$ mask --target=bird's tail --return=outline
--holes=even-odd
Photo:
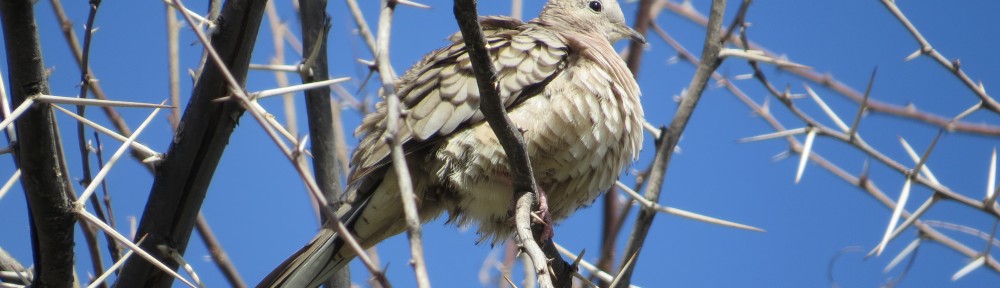
[[[352,259],[354,253],[345,256],[341,251],[344,246],[343,241],[337,237],[337,233],[330,227],[323,227],[309,243],[283,262],[260,282],[256,287],[314,287],[318,286],[328,279]]]
[[[335,231],[333,227],[334,223],[328,221],[309,243],[284,261],[263,279],[256,287],[261,288],[268,288],[285,287],[289,288],[310,287],[316,287],[322,284],[353,259],[357,254],[351,249],[344,249],[345,244]],[[358,216],[368,204],[369,197],[365,197],[365,200],[355,205],[343,202],[337,214],[342,215],[340,220],[347,226],[350,232]]]

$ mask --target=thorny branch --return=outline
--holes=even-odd
[[[906,28],[920,45],[920,49],[915,54],[923,54],[929,56],[946,69],[951,72],[967,87],[980,98],[982,107],[1000,115],[1000,104],[986,92],[985,88],[980,83],[978,84],[969,77],[960,67],[960,63],[957,59],[953,61],[949,61],[945,56],[932,47],[930,43],[908,19],[902,11],[896,6],[895,1],[889,0],[881,0],[886,7]]]
[[[996,217],[996,204],[972,199],[950,190],[931,178],[925,178],[922,173],[911,172],[921,168],[909,168],[889,158],[863,141],[857,134],[857,122],[850,128],[841,127],[837,129],[826,127],[797,108],[791,101],[789,91],[779,91],[770,84],[756,63],[750,61],[755,76],[773,96],[779,99],[794,116],[807,124],[815,133],[843,141],[903,174],[912,175],[912,179],[932,189],[935,193],[912,214],[902,210],[902,217],[907,219],[893,231],[889,239],[896,238],[906,227],[915,226],[919,231],[919,237],[933,240],[972,258],[982,257],[989,254],[977,251],[937,231],[934,227],[919,220],[920,216],[941,199],[950,199]],[[767,108],[753,101],[731,82],[717,72],[713,77],[719,84],[727,89],[771,125],[778,132],[770,134],[788,140],[792,150],[801,153],[807,153],[806,157],[845,181],[860,188],[890,209],[896,209],[897,204],[877,187],[872,179],[868,178],[867,170],[860,175],[856,176],[843,170],[814,151],[810,152],[803,151],[803,145],[791,136],[803,132],[784,133],[792,131],[784,128]],[[654,23],[654,30],[665,40],[679,52],[682,58],[692,63],[697,63],[696,59]],[[996,272],[1000,272],[1000,265],[990,256],[984,262]],[[742,26],[738,43],[750,43],[746,38],[745,31]],[[820,99],[816,99],[821,107],[825,106]],[[685,11],[691,15],[697,15],[695,11]],[[832,117],[836,117],[831,111],[826,112]],[[944,121],[955,123],[957,119]],[[862,106],[869,102],[862,100]],[[730,40],[737,39],[734,35]],[[926,160],[921,158],[921,163]],[[867,93],[863,97],[867,99]]]
[[[887,103],[872,99],[866,99],[861,92],[841,82],[837,81],[832,74],[823,74],[807,69],[792,68],[785,66],[777,66],[777,68],[824,86],[846,97],[859,104],[866,103],[866,110],[915,120],[951,130],[960,132],[996,136],[1000,136],[1000,126],[983,123],[974,123],[963,121],[955,121],[951,118],[936,115],[928,111],[924,111],[912,106],[901,106]],[[662,7],[701,26],[706,26],[707,18],[702,14],[688,6],[672,2],[668,0],[658,0],[658,3],[662,3]],[[727,40],[728,42],[745,49],[763,52],[763,56],[776,59],[783,58],[760,44],[750,41],[745,43],[736,35],[732,35]]]
[[[681,102],[670,124],[661,138],[657,140],[658,143],[652,169],[644,193],[646,199],[653,203],[659,203],[660,194],[669,163],[674,150],[697,104],[701,97],[711,75],[724,59],[718,57],[724,43],[721,38],[721,25],[726,4],[726,0],[713,0],[711,8],[709,22],[702,53],[702,58]],[[639,211],[635,225],[624,250],[623,256],[630,259],[637,255],[643,244],[654,217],[658,213],[650,207],[644,206]],[[629,284],[634,266],[628,264],[633,262],[624,259],[619,267],[621,275],[615,280],[618,284],[616,288],[625,287]],[[745,13],[746,7],[742,7],[740,13]]]
[[[75,256],[73,235],[75,218],[70,211],[73,198],[57,124],[50,104],[36,103],[16,120],[16,141],[13,145],[16,165],[22,173],[21,180],[30,213],[29,219],[35,279],[33,286],[70,287],[75,277],[73,269]],[[28,0],[0,1],[0,18],[2,22],[12,103],[16,106],[31,101],[31,97],[51,94],[44,65],[33,2]]]
[[[951,200],[984,212],[993,217],[1000,217],[997,207],[992,201],[981,201],[953,191],[926,174],[882,155],[883,153],[868,145],[857,133],[858,120],[853,121],[854,126],[848,131],[842,131],[841,127],[827,127],[803,111],[789,97],[790,91],[780,91],[768,82],[766,76],[753,64],[760,81],[771,94],[779,99],[792,114],[808,126],[801,132],[797,129],[785,129],[768,109],[766,102],[762,105],[753,101],[724,76],[714,72],[710,75],[719,85],[725,87],[770,124],[781,135],[772,138],[784,138],[788,141],[791,151],[804,154],[807,159],[828,170],[845,181],[860,188],[885,206],[893,209],[897,204],[877,187],[872,179],[869,179],[867,173],[852,174],[843,170],[822,156],[814,149],[805,149],[803,144],[792,136],[802,133],[811,133],[824,139],[835,139],[854,147],[876,160],[901,173],[912,176],[914,182],[930,187],[935,192],[927,201],[912,213],[902,210],[902,218],[906,219],[890,237],[894,238],[911,225],[918,229],[919,240],[928,239],[943,244],[971,258],[981,257],[990,253],[988,249],[984,252],[973,249],[939,232],[933,222],[918,220],[924,213],[941,200]],[[904,107],[868,99],[868,92],[863,93],[835,80],[828,74],[820,74],[807,69],[782,66],[777,67],[813,82],[818,83],[858,103],[861,107],[860,111],[870,111],[894,115],[926,123],[952,131],[993,136],[1000,135],[1000,127],[994,125],[964,122],[961,116],[952,118],[935,115],[931,112],[919,110],[911,106]],[[890,11],[916,39],[921,48],[911,58],[923,55],[933,59],[950,72],[979,97],[980,103],[968,111],[988,110],[998,113],[996,101],[982,88],[982,84],[975,83],[962,71],[958,60],[950,61],[932,47],[898,9],[893,1],[885,0],[883,2]],[[659,28],[653,19],[660,9],[664,7],[674,12],[697,22],[698,16],[703,24],[709,22],[694,10],[689,8],[676,8],[683,6],[664,0],[643,1],[638,5],[652,9],[647,14],[641,7],[636,19],[637,26],[643,22],[643,15],[647,16],[649,27],[669,40],[668,35]],[[762,51],[764,56],[776,59],[781,58],[744,38],[740,40],[741,33],[734,33],[733,25],[730,29],[720,29],[727,36],[721,37],[737,46]],[[347,0],[348,6],[354,10],[355,21],[366,43],[376,56],[376,44],[354,0]],[[98,95],[99,88],[96,82],[89,81],[87,77],[93,77],[89,69],[81,69],[84,83],[80,87]],[[74,46],[75,40],[69,41],[73,29],[65,29],[68,40],[76,50],[77,60],[82,62],[81,67],[87,67],[86,52],[80,51],[78,43]],[[983,260],[985,265],[1000,273],[1000,268],[994,258],[990,257]],[[685,51],[681,53],[683,58],[697,65],[701,62]],[[642,53],[642,49],[633,49],[623,55],[633,56],[638,59]],[[642,182],[652,177],[655,183],[655,174],[648,171],[641,174]],[[129,136],[128,127],[123,124],[119,128],[123,136]],[[676,131],[665,130],[663,141]],[[603,275],[602,280],[611,282],[610,275]],[[382,63],[389,67],[389,76],[393,74],[387,60]],[[106,112],[110,111],[109,115],[115,111],[106,106]],[[861,119],[863,113],[858,113],[856,119]],[[306,43],[306,54],[311,45]],[[623,203],[612,203],[624,208]],[[626,208],[616,212],[628,212]],[[121,118],[109,116],[114,120]],[[638,65],[632,70],[638,71]],[[58,0],[51,0],[57,4]],[[92,205],[97,209],[99,205]],[[87,93],[81,92],[81,96]],[[993,239],[991,234],[989,240]]]
[[[89,67],[83,67],[83,52],[80,46],[78,38],[74,30],[72,29],[73,25],[64,11],[60,0],[50,0],[51,4],[59,22],[65,38],[73,53],[74,58],[81,69],[86,69],[86,73],[92,79],[98,78]],[[103,105],[102,110],[122,136],[127,137],[132,134],[132,131],[118,112],[112,107]],[[109,100],[101,87],[100,82],[92,81],[87,86],[95,98],[102,100]],[[133,150],[132,155],[135,159],[141,162],[145,159],[139,151]],[[147,168],[152,170],[152,163],[145,163]]]
[[[480,109],[502,146],[507,158],[512,181],[515,203],[515,222],[517,239],[531,259],[538,278],[539,285],[544,288],[556,286],[563,287],[570,285],[572,277],[561,269],[551,269],[548,257],[553,257],[557,262],[563,262],[556,251],[549,249],[549,253],[543,251],[532,232],[530,213],[537,205],[537,186],[527,152],[522,133],[510,120],[500,99],[497,84],[497,77],[478,18],[478,13],[475,0],[454,0],[454,14],[460,28],[476,79],[481,97]]]
[[[389,54],[389,44],[393,13],[397,4],[397,0],[382,0],[382,12],[379,18],[376,57],[376,62],[382,82],[382,86],[387,106],[388,116],[384,140],[390,144],[393,168],[398,178],[398,184],[407,227],[407,234],[410,243],[411,259],[418,287],[430,287],[430,282],[423,254],[422,233],[421,225],[411,178],[402,145],[398,136],[402,110],[400,98],[395,92],[395,78],[392,72]]]

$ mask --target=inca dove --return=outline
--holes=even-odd
[[[610,43],[624,38],[645,39],[627,26],[617,0],[550,0],[539,17],[525,23],[511,18],[485,17],[481,22],[498,75],[500,96],[513,123],[522,129],[537,182],[547,196],[549,213],[554,220],[564,219],[581,206],[589,204],[603,191],[609,188],[628,164],[635,159],[642,143],[641,121],[643,113],[639,100],[639,86]],[[403,143],[422,220],[427,221],[447,211],[451,222],[458,225],[477,224],[481,240],[506,240],[514,229],[510,214],[513,193],[505,153],[479,109],[479,91],[461,35],[455,34],[449,46],[432,52],[411,68],[398,82],[397,91],[406,111],[398,138]],[[405,230],[396,173],[391,169],[388,145],[383,140],[387,115],[385,104],[380,102],[376,112],[366,116],[356,133],[362,140],[354,154],[345,203],[337,213],[362,245],[368,247]],[[286,287],[317,286],[355,256],[354,251],[344,245],[331,228],[324,228],[309,244],[279,266],[258,287]]]

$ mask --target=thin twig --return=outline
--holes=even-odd
[[[285,55],[285,48],[284,34],[288,31],[279,17],[274,1],[267,1],[266,10],[269,25],[271,32],[274,51],[273,55],[270,60],[271,65],[286,65]],[[297,130],[297,121],[294,94],[286,91],[283,95],[283,105],[285,116],[285,128],[293,135],[298,135]],[[285,87],[289,86],[288,76],[284,73],[276,71],[274,74],[278,87]],[[289,72],[298,72],[300,67],[292,66],[288,66],[294,69]]]
[[[92,78],[98,78],[90,68],[83,66],[83,52],[81,48],[72,23],[64,11],[60,0],[49,0],[52,6],[60,25],[65,39],[80,69],[85,69]],[[107,118],[112,122],[119,134],[127,136],[133,133],[119,113],[112,107],[104,106],[102,109]],[[101,87],[99,82],[94,81],[88,84],[90,91],[96,99],[105,100],[109,99],[106,95]],[[145,158],[133,151],[132,156],[141,162]],[[154,169],[151,163],[147,163],[145,167],[150,170]]]
[[[895,208],[895,202],[879,189],[875,183],[865,175],[855,176],[822,157],[819,153],[812,152],[809,159],[844,181],[859,188],[891,210]],[[785,127],[770,113],[768,109],[755,102],[732,82],[728,80],[719,73],[713,73],[713,79],[724,87],[764,120],[776,131],[787,131]],[[933,227],[917,219],[909,220],[914,216],[904,210],[902,216],[907,218],[907,222],[913,221],[912,225],[916,227],[925,238],[942,244],[968,257],[974,257],[980,253],[938,231]],[[676,50],[678,51],[682,59],[695,65],[700,61],[658,26],[654,22],[653,27],[657,34]],[[793,151],[798,151],[802,150],[802,144],[796,138],[785,136]],[[996,272],[1000,272],[1000,266],[994,259],[987,264]]]
[[[838,81],[830,74],[823,74],[807,69],[785,69],[779,65],[778,68],[807,80],[824,86],[860,104],[864,103],[872,111],[900,117],[913,119],[939,127],[944,127],[954,131],[995,136],[1000,136],[1000,126],[979,123],[961,122],[953,123],[951,118],[939,116],[925,111],[921,111],[915,107],[895,105],[874,100],[866,100],[868,93],[862,93],[843,83]],[[658,0],[664,8],[697,24],[705,26],[708,19],[702,14],[687,5],[672,2],[668,0]],[[725,40],[739,46],[749,49],[762,51],[768,57],[782,58],[759,44],[752,42],[745,43],[735,35]]]
[[[658,203],[665,175],[675,148],[695,108],[701,97],[710,77],[723,60],[718,56],[723,44],[721,40],[721,23],[726,4],[726,0],[713,0],[702,54],[702,58],[681,102],[663,138],[659,142],[647,186],[644,192],[646,199],[654,203]],[[656,213],[655,209],[644,207],[639,212],[636,222],[625,249],[623,255],[637,255],[643,244]],[[633,266],[626,261],[620,265],[621,275],[616,288],[627,286],[630,282]],[[745,7],[741,7],[741,13],[745,13]]]
[[[337,151],[337,142],[343,138],[344,134],[338,134],[334,126],[330,84],[334,84],[347,78],[334,79],[330,80],[327,57],[327,41],[331,25],[329,16],[326,14],[327,4],[326,0],[298,0],[303,44],[306,49],[303,55],[308,55],[299,66],[299,75],[304,85],[316,84],[320,86],[305,91],[305,99],[311,148],[313,156],[313,170],[318,185],[333,210],[338,210],[342,192],[340,180],[344,171],[339,164],[347,159],[341,158]],[[349,268],[343,267],[327,282],[329,287],[351,287]],[[291,98],[286,96],[286,113],[290,113],[288,117],[294,118],[296,112],[287,106],[295,106]],[[336,215],[320,216],[322,223],[339,220]],[[277,38],[275,45],[279,45]]]
[[[538,278],[539,285],[544,288],[553,287],[552,275],[559,279],[572,279],[568,274],[556,275],[549,267],[549,261],[532,234],[530,213],[536,203],[537,187],[524,143],[522,132],[512,124],[500,99],[497,85],[497,76],[478,18],[478,13],[475,0],[455,0],[453,12],[460,28],[471,63],[472,69],[476,77],[481,100],[480,109],[502,146],[508,161],[515,201],[515,218],[516,234],[519,242],[530,257]]]
[[[90,50],[93,37],[94,27],[93,27],[101,0],[89,0],[89,11],[87,21],[85,27],[81,66],[80,72],[81,76],[80,91],[78,97],[81,100],[86,99],[88,88],[92,81],[92,79],[88,69],[84,69],[81,67],[89,67]],[[90,154],[87,145],[85,126],[83,122],[78,122],[76,126],[78,147],[80,155],[83,177],[80,181],[82,185],[86,186],[90,184],[91,180]],[[76,108],[78,116],[85,117],[86,106],[82,104],[77,104]],[[100,255],[92,255],[92,257],[100,258]],[[96,202],[96,195],[91,199]],[[100,211],[97,215],[104,215]],[[99,206],[95,206],[94,209],[99,209]],[[95,271],[95,273],[101,273],[101,271]],[[99,267],[97,270],[104,269]],[[99,259],[94,261],[100,261]]]
[[[110,227],[117,228],[113,206],[111,204],[111,198],[107,184],[107,179],[101,181],[101,187],[104,193],[103,202],[105,208],[107,212],[107,222]],[[112,239],[110,235],[105,234],[106,242],[108,246],[112,261],[118,262],[124,253],[124,250],[120,244]],[[103,149],[101,139],[95,130],[93,137],[95,144],[93,148],[98,162],[98,169],[103,169],[106,163],[104,162],[103,155]],[[98,218],[104,222],[106,220]],[[137,144],[134,141],[133,144]],[[123,137],[122,139],[127,139]]]
[[[394,10],[397,3],[393,0],[383,0],[378,26],[376,57],[384,95],[387,106],[388,119],[386,121],[386,129],[383,140],[389,144],[393,168],[396,174],[406,223],[411,255],[411,261],[416,278],[418,287],[430,287],[430,281],[427,272],[423,252],[421,225],[416,204],[416,197],[413,190],[411,178],[399,134],[399,128],[402,110],[399,96],[395,92],[395,79],[390,72],[389,43]]]
[[[95,224],[108,234],[113,236],[115,240],[120,242],[128,247],[134,252],[139,254],[144,260],[148,261],[153,265],[174,278],[179,280],[190,287],[194,288],[196,286],[158,260],[147,252],[143,250],[136,244],[129,241],[122,235],[112,228],[87,212],[81,209],[74,209],[74,213],[82,220]]]
[[[94,176],[93,181],[88,184],[77,201],[73,205],[83,207],[87,198],[96,190],[101,182],[120,157],[131,145],[144,129],[160,110],[159,108],[153,110],[153,112],[147,118],[136,130],[119,148],[111,157],[101,170]]]
[[[239,35],[226,34],[226,43],[218,43],[230,62],[225,62],[203,31],[194,29],[195,34],[204,46],[211,64],[206,65],[209,81],[199,81],[196,85],[196,92],[185,114],[183,123],[199,123],[184,128],[183,139],[174,138],[167,161],[174,161],[171,172],[158,173],[149,203],[170,203],[161,207],[147,207],[139,233],[155,233],[145,246],[152,247],[163,244],[165,239],[175,240],[174,248],[181,252],[186,246],[196,216],[207,189],[207,181],[188,182],[203,177],[210,177],[223,150],[220,145],[225,145],[240,113],[247,111],[262,128],[291,163],[311,193],[319,196],[321,192],[303,161],[302,153],[294,151],[280,139],[275,130],[257,109],[246,109],[252,105],[240,83],[245,77],[246,69],[249,64],[249,54],[258,29],[241,29]],[[227,2],[222,12],[227,15],[225,25],[244,27],[258,27],[263,15],[265,1],[248,1],[244,2]],[[130,273],[122,273],[123,277],[118,279],[118,284],[129,286],[140,286],[147,277],[160,273],[142,262],[130,261],[126,264],[125,271],[136,270]],[[239,106],[225,104],[218,106],[211,104],[211,99],[225,93],[236,94]],[[190,226],[178,227],[169,221],[157,221],[149,217],[162,214],[181,223],[189,223]],[[182,13],[189,26],[197,28],[197,24],[188,14]],[[179,11],[186,9],[181,1],[173,0]],[[239,81],[228,69],[233,69],[240,74]],[[171,281],[165,277],[150,277],[160,281]],[[206,131],[208,126],[217,127],[217,130]],[[206,122],[201,122],[186,118],[190,116]],[[205,169],[186,169],[193,167],[202,167]],[[196,156],[201,156],[200,161],[194,161]],[[324,208],[325,213],[334,213]]]
[[[997,114],[1000,114],[1000,104],[993,98],[979,85],[960,68],[960,63],[958,60],[950,61],[938,51],[932,47],[930,43],[908,19],[905,15],[892,0],[881,0],[885,7],[897,18],[916,40],[920,46],[919,52],[929,56],[946,69],[951,72],[968,88],[979,97],[983,104],[983,107]]]
[[[66,109],[54,104],[53,108],[66,114],[80,122],[88,125],[95,129],[95,131],[103,133],[117,140],[125,142],[128,137],[117,133],[94,122],[80,116]],[[137,151],[143,155],[144,160],[154,157],[160,158],[161,153],[155,151],[150,148],[149,147],[138,142],[132,142],[132,147],[133,151]]]
[[[345,0],[346,3],[351,12],[354,21],[358,28],[359,33],[369,49],[369,51],[372,55],[376,55],[377,49],[376,41],[372,34],[370,29],[356,1],[357,0]],[[395,74],[392,75],[395,77]]]
[[[634,23],[633,29],[637,32],[645,36],[655,14],[658,14],[658,9],[652,9],[655,0],[639,0],[638,8],[636,10],[635,25]],[[641,61],[644,50],[645,44],[634,39],[629,41],[629,46],[624,60],[627,66],[630,70],[635,78],[638,78]]]
[[[220,270],[231,287],[239,287],[237,288],[247,287],[247,285],[243,280],[232,261],[228,257],[228,255],[223,248],[221,244],[215,236],[201,212],[196,219],[196,228],[211,256],[213,261]]]

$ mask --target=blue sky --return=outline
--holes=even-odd
[[[843,248],[858,246],[866,252],[880,241],[892,211],[818,166],[810,163],[800,184],[793,183],[798,155],[774,162],[771,157],[789,149],[783,139],[741,144],[735,140],[774,131],[726,90],[709,86],[680,143],[683,152],[673,157],[660,204],[760,227],[768,231],[760,233],[725,228],[659,214],[640,257],[633,283],[646,287],[828,287],[831,261]],[[879,67],[871,98],[899,105],[909,104],[950,118],[977,102],[977,98],[952,75],[925,56],[906,63],[902,60],[919,46],[878,1],[775,1],[755,2],[747,16],[751,40],[862,91],[873,68]],[[317,225],[304,188],[290,165],[254,121],[245,118],[233,135],[202,208],[205,215],[244,278],[253,284],[312,237]],[[158,103],[167,97],[166,43],[163,4],[158,1],[104,1],[98,15],[91,64],[110,98]],[[965,72],[990,89],[1000,81],[1000,57],[991,49],[999,44],[992,15],[1000,4],[990,1],[944,2],[906,1],[898,5],[943,55],[960,59]],[[440,287],[478,286],[483,260],[500,249],[475,244],[475,230],[457,228],[438,220],[423,226],[431,282]],[[984,196],[990,152],[999,142],[997,137],[945,133],[928,163],[943,184],[975,200]],[[444,38],[457,30],[449,1],[429,1],[430,10],[401,7],[397,10],[391,48],[392,65],[401,73],[426,52],[446,44]],[[687,85],[695,68],[690,64],[671,60],[677,53],[656,36],[651,35],[639,78],[647,120],[655,125],[668,124],[676,106],[673,100]],[[949,277],[971,260],[940,244],[922,245],[915,263],[902,283],[903,287],[986,287],[1000,284],[1000,274],[982,268],[953,283]],[[902,136],[920,152],[927,147],[938,130],[927,125],[880,114],[868,114],[859,131],[871,145],[898,162],[913,165],[897,140]],[[36,11],[53,95],[76,96],[80,76],[47,1],[39,1]],[[329,2],[333,26],[329,41],[332,75],[354,77],[345,87],[355,92],[366,71],[354,59],[371,59],[341,1]],[[881,270],[917,233],[911,230],[889,245],[883,256],[864,260],[864,253],[846,253],[833,263],[833,276],[842,287],[872,287],[900,274],[900,267],[884,275]],[[142,213],[152,177],[133,160],[125,158],[108,178],[119,226]],[[24,199],[18,186],[0,200],[0,246],[28,265],[31,258]],[[588,261],[595,261],[600,247],[600,201],[557,226],[555,240],[571,250],[587,249]],[[409,287],[413,284],[405,237],[393,237],[379,246],[381,260],[396,287]],[[949,222],[988,232],[996,219],[947,200],[931,210],[924,219]],[[704,33],[700,27],[665,10],[656,21],[690,50],[699,54]],[[820,137],[813,148],[851,173],[860,173],[866,157],[850,146]],[[226,286],[199,239],[192,239],[186,257],[209,287]],[[890,198],[898,197],[904,176],[880,164],[872,164],[871,177]],[[172,134],[163,113],[139,140],[164,153]],[[809,83],[846,122],[852,119],[858,106],[833,92]],[[181,34],[182,69],[195,68],[202,48],[187,28]],[[777,87],[789,86],[793,93],[804,93],[802,80],[765,65],[763,70]],[[266,63],[274,53],[270,32],[264,22],[252,63]],[[72,27],[82,35],[87,9],[84,1],[65,1],[67,12],[76,24]],[[252,92],[276,86],[272,73],[252,71],[246,88]],[[509,14],[510,1],[481,1],[481,15]],[[731,58],[718,70],[727,77],[752,72],[745,62]],[[986,241],[958,231],[938,229],[974,249],[982,250]],[[754,79],[735,82],[759,103],[769,96]],[[795,104],[828,126],[833,124],[810,99],[800,99]],[[74,123],[67,117],[60,118],[67,151],[75,151]],[[789,129],[803,126],[782,107],[772,104],[772,112]],[[78,238],[78,274],[91,274],[82,236]],[[280,15],[296,32],[299,27],[288,1],[278,1]],[[378,1],[359,1],[372,28],[377,24]],[[970,122],[1000,125],[997,115],[982,111],[967,118]],[[916,187],[907,206],[911,211],[931,194],[927,188]],[[133,128],[145,118],[147,110],[120,110]],[[353,130],[361,117],[355,110],[343,112],[345,129]],[[653,144],[649,137],[636,168],[645,167],[652,157]],[[525,0],[525,19],[536,15],[543,1]],[[261,103],[281,119],[281,100],[273,98]],[[73,176],[81,175],[78,155],[68,155]],[[622,3],[627,19],[634,19],[636,3]],[[364,269],[354,264],[354,282],[365,282]],[[375,95],[375,77],[358,97]],[[102,137],[106,150],[113,151],[119,143]],[[88,115],[106,124],[98,109],[88,109]],[[182,77],[182,98],[189,94],[190,81]],[[727,20],[734,15],[739,1],[730,1]],[[11,175],[13,166],[0,164],[0,175]],[[707,12],[708,1],[698,0],[693,6]],[[292,49],[286,49],[286,59],[300,59]],[[203,11],[203,3],[188,2],[192,9]],[[631,174],[622,179],[632,184]]]

